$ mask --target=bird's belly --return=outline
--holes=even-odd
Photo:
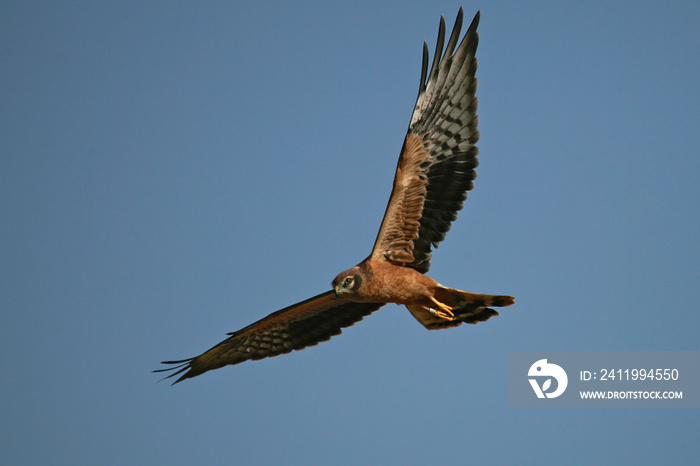
[[[434,280],[408,267],[389,266],[380,274],[375,274],[375,278],[383,278],[374,281],[364,292],[362,298],[368,302],[378,302],[404,304],[411,304],[426,301],[434,294],[435,287],[440,285]]]

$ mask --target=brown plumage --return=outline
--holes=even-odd
[[[199,356],[184,360],[163,362],[177,366],[155,372],[175,370],[169,377],[184,373],[175,383],[227,365],[274,356],[314,345],[331,338],[387,303],[404,304],[419,322],[429,329],[437,329],[485,321],[499,313],[487,306],[508,306],[514,303],[513,297],[477,294],[446,287],[424,274],[429,270],[432,250],[445,236],[473,185],[476,174],[478,148],[474,145],[479,140],[476,89],[476,60],[478,12],[458,47],[463,14],[461,7],[452,32],[443,54],[445,35],[444,16],[441,20],[435,55],[429,74],[427,46],[424,42],[422,71],[418,96],[398,162],[391,196],[370,256],[358,265],[339,274],[332,282],[334,289],[276,312],[234,333],[230,337]]]

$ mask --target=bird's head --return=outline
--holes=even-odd
[[[332,285],[337,297],[344,295],[349,297],[353,296],[361,286],[363,281],[362,272],[359,266],[357,266],[340,273],[333,281]]]

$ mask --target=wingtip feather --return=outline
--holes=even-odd
[[[158,379],[158,383],[164,380],[174,377],[191,368],[191,363],[194,358],[190,358],[182,360],[174,361],[162,361],[161,364],[174,365],[174,367],[170,367],[161,369],[157,369],[152,371],[154,373],[158,373],[176,371],[166,376],[159,380]],[[176,384],[185,379],[191,377],[189,370],[188,372],[184,374],[174,382],[171,385],[171,386]]]

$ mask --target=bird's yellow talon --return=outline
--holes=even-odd
[[[442,312],[436,311],[436,315],[440,317],[447,318],[447,316],[452,317],[455,315],[451,312],[453,308],[445,304],[440,302],[433,297],[431,295],[430,300],[434,303],[435,303]]]
[[[430,309],[432,310],[434,315],[441,318],[446,320],[451,321],[455,320],[454,315],[450,312],[449,316],[447,313],[441,311],[437,311]]]

